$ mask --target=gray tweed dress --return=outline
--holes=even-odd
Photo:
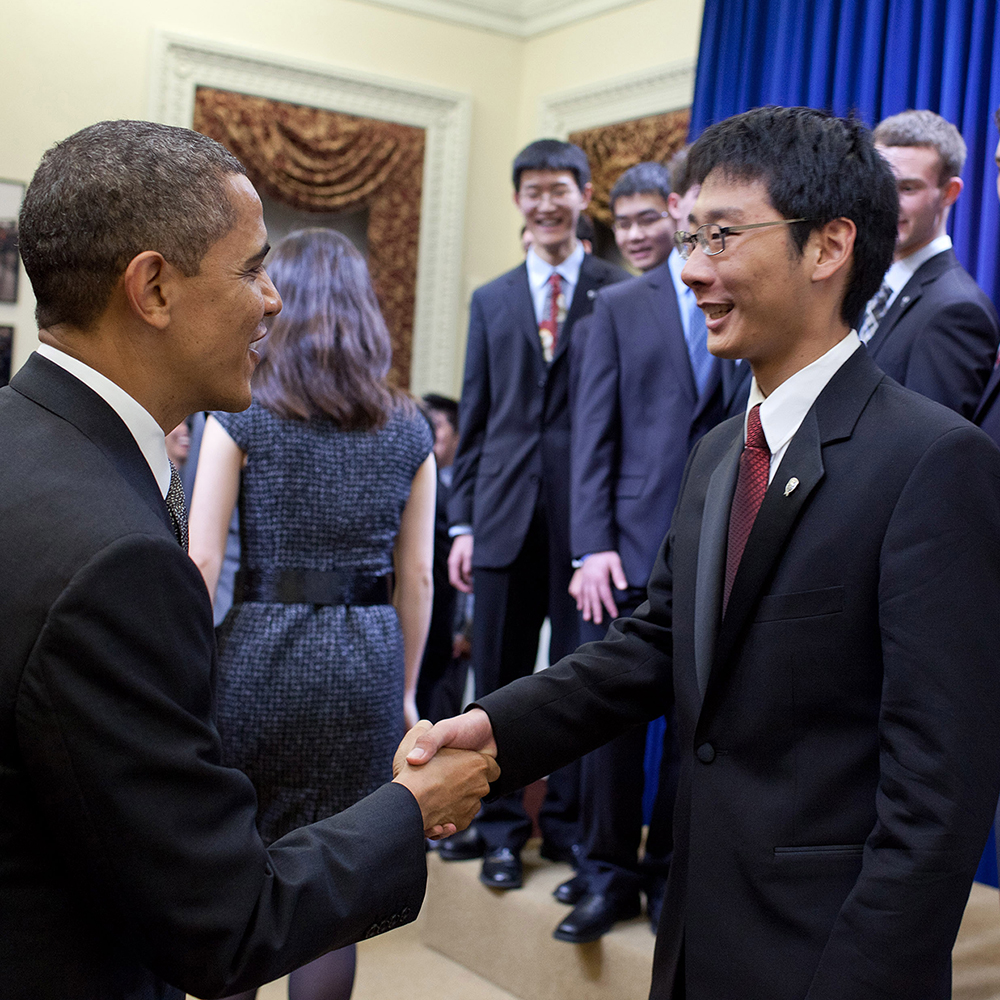
[[[348,808],[391,777],[391,760],[402,731],[404,673],[402,634],[392,605],[330,606],[249,601],[235,605],[219,628],[218,722],[225,761],[248,774],[258,793],[258,828],[267,843],[295,828]],[[242,565],[254,569],[348,570],[377,575],[392,572],[392,549],[415,473],[432,448],[432,433],[423,415],[396,413],[382,429],[370,432],[342,431],[329,420],[296,421],[280,418],[255,402],[241,414],[213,414],[248,457],[241,481]]]

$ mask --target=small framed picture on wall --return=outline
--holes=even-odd
[[[11,326],[0,326],[0,386],[6,386],[9,381],[11,373],[13,336],[14,328]]]
[[[17,299],[19,264],[17,245],[17,219],[25,188],[23,183],[0,180],[0,303],[15,303]]]

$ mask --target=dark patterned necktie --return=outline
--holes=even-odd
[[[877,329],[880,322],[885,313],[888,300],[892,293],[892,288],[887,282],[883,281],[877,293],[867,304],[863,323],[858,333],[861,342],[867,344]]]
[[[729,526],[723,610],[725,614],[733,584],[749,535],[768,486],[770,453],[762,428],[759,414],[760,404],[756,404],[748,413],[746,442],[740,458],[738,477],[732,504]]]
[[[184,551],[188,551],[188,526],[186,506],[182,484],[176,467],[170,461],[170,484],[165,500],[175,534]]]
[[[557,271],[553,271],[547,283],[548,287],[543,308],[543,318],[539,325],[539,334],[544,358],[547,363],[552,361],[565,313],[561,285],[561,277]]]

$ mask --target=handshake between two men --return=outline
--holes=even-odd
[[[434,725],[424,719],[409,730],[397,749],[393,762],[393,781],[406,787],[416,799],[422,814],[425,837],[439,839],[467,828],[480,808],[480,800],[489,792],[489,784],[497,780],[501,771],[495,760],[496,750],[488,717],[482,710],[475,709],[465,715]]]

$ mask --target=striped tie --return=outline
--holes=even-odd
[[[883,281],[877,293],[867,304],[863,323],[858,333],[861,342],[867,344],[876,331],[881,320],[885,313],[888,300],[892,293],[892,288],[887,282]]]

